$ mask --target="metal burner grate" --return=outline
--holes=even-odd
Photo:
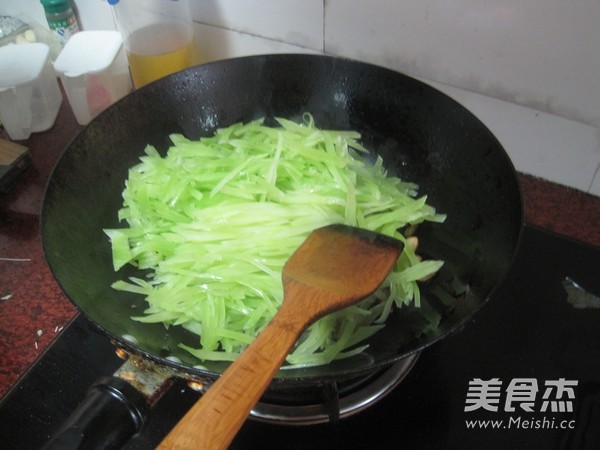
[[[401,360],[383,370],[340,386],[335,382],[322,385],[316,394],[321,398],[317,401],[313,398],[303,402],[299,400],[290,401],[280,400],[262,400],[251,412],[251,419],[261,422],[274,424],[304,426],[331,422],[335,423],[342,419],[355,414],[375,404],[398,386],[413,367],[419,356],[419,352]]]

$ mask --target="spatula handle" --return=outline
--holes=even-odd
[[[226,449],[247,418],[251,410],[264,392],[306,325],[299,322],[292,308],[286,308],[291,302],[283,304],[276,316],[243,353],[208,390],[206,394],[194,405],[158,447],[158,449]]]

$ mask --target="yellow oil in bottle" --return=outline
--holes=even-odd
[[[173,25],[165,24],[157,24],[137,30],[129,36],[127,46],[127,55],[134,86],[138,88],[163,77],[200,63],[200,56],[191,30],[179,29],[173,29]]]

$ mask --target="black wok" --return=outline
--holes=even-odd
[[[225,363],[203,363],[207,370],[194,368],[199,362],[176,345],[180,342],[197,345],[197,337],[177,327],[166,330],[162,325],[137,323],[129,318],[145,308],[142,297],[112,290],[110,283],[136,273],[132,267],[113,272],[109,243],[102,230],[119,226],[117,213],[128,168],[136,163],[148,143],[163,151],[169,147],[169,133],[182,133],[192,139],[213,134],[216,128],[262,117],[285,117],[299,120],[303,112],[311,112],[318,127],[358,130],[366,147],[381,155],[389,172],[420,184],[420,193],[428,194],[428,202],[449,215],[445,224],[429,224],[419,227],[420,253],[446,262],[442,270],[423,290],[426,308],[442,316],[438,327],[428,330],[421,311],[409,307],[392,315],[383,330],[373,337],[365,354],[320,367],[281,371],[271,385],[271,389],[286,389],[354,377],[388,365],[435,342],[464,325],[485,302],[506,273],[517,249],[522,223],[521,199],[515,171],[502,146],[481,122],[457,102],[425,84],[391,70],[359,62],[332,57],[309,55],[272,55],[240,58],[198,66],[158,81],[132,93],[97,117],[73,140],[58,162],[48,184],[42,214],[42,239],[47,260],[60,286],[76,306],[120,345],[147,358],[193,375],[216,377],[224,370]]]

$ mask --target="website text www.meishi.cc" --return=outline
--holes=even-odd
[[[532,418],[526,418],[521,416],[517,416],[506,419],[465,419],[465,426],[469,429],[555,429],[567,430],[575,428],[575,419],[559,419],[554,417]]]

